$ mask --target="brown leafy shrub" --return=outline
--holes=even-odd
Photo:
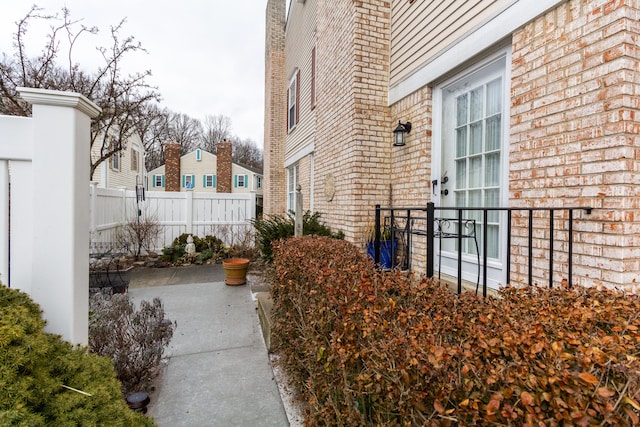
[[[587,425],[638,425],[640,410],[640,297],[615,291],[579,288],[574,290],[505,287],[498,298],[480,298],[472,294],[456,295],[430,280],[417,280],[394,273],[378,273],[358,249],[345,241],[307,236],[275,244],[272,292],[274,299],[274,329],[282,359],[309,406],[308,423],[314,425],[528,425],[532,426]]]

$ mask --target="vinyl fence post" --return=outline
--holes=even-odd
[[[57,334],[74,344],[86,345],[88,340],[89,258],[89,193],[86,186],[90,179],[90,122],[101,110],[85,97],[76,93],[28,88],[18,88],[21,97],[32,104],[33,136],[33,183],[42,184],[33,186],[33,246],[31,295],[43,310],[47,322],[46,331]]]
[[[186,204],[186,234],[192,234],[193,232],[193,189],[187,189],[185,202]]]

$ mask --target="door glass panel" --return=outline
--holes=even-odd
[[[499,152],[486,154],[485,183],[484,181],[485,186],[498,186],[500,177],[500,156]]]
[[[467,126],[456,129],[456,157],[462,157],[466,155],[467,141]]]
[[[499,114],[501,112],[502,104],[502,84],[501,77],[492,81],[487,84],[487,110],[486,114],[489,115]]]
[[[466,188],[466,157],[461,160],[456,160],[456,177],[455,188],[458,189]]]
[[[456,126],[460,126],[467,123],[467,94],[457,97],[456,108],[456,115],[457,119]]]
[[[501,143],[501,115],[499,114],[491,117],[487,118],[486,123],[486,151],[496,150],[500,149]]]
[[[482,125],[483,125],[482,121],[471,123],[470,128],[470,132],[471,132],[469,144],[470,145],[469,150],[469,154],[477,154],[482,152],[482,139],[483,137],[482,132]]]
[[[483,118],[483,106],[484,102],[483,98],[484,88],[485,87],[481,86],[471,91],[470,114],[470,121],[474,121],[479,120]]]
[[[477,156],[469,159],[470,160],[469,183],[469,188],[477,188],[482,186],[481,176],[482,174],[482,156]]]

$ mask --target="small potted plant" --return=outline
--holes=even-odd
[[[397,253],[398,239],[396,238],[392,240],[390,228],[381,224],[380,229],[380,268],[389,269],[393,267],[395,254]],[[364,230],[365,242],[368,256],[375,260],[375,232],[376,230],[374,221],[369,221]]]

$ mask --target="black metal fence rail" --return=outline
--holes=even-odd
[[[573,253],[575,212],[580,210],[589,215],[593,209],[580,207],[572,208],[507,208],[501,207],[467,208],[436,207],[432,202],[425,207],[382,208],[379,204],[375,208],[374,262],[380,266],[381,254],[381,241],[383,233],[391,236],[391,241],[398,239],[401,243],[397,249],[391,244],[391,260],[399,260],[393,263],[392,268],[411,269],[414,239],[418,236],[423,236],[426,240],[426,276],[432,278],[434,274],[435,239],[439,239],[439,255],[442,250],[442,238],[452,238],[457,240],[457,292],[462,293],[462,239],[475,239],[478,261],[478,280],[476,288],[476,294],[481,282],[483,286],[483,296],[487,296],[487,274],[488,246],[487,232],[489,212],[506,212],[506,283],[510,283],[511,275],[511,255],[514,212],[522,213],[527,220],[527,265],[528,285],[533,285],[534,214],[539,213],[548,213],[543,219],[548,221],[547,236],[541,237],[548,239],[548,268],[549,288],[553,287],[554,265],[555,222],[561,220],[566,221],[567,245],[567,286],[571,286],[573,282]],[[482,250],[478,252],[476,220],[480,216],[482,243]],[[448,212],[447,216],[442,216],[442,212]],[[475,219],[464,216],[474,215]],[[453,227],[445,230],[444,226]]]

